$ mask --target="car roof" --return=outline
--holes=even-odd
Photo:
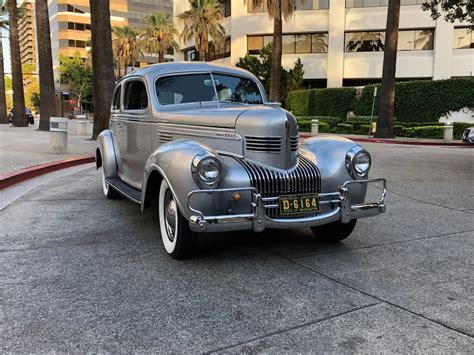
[[[123,79],[134,76],[151,76],[155,77],[161,75],[177,73],[196,72],[222,72],[249,77],[256,78],[253,74],[243,69],[237,67],[233,67],[211,63],[205,62],[169,62],[167,63],[163,63],[155,64],[133,70],[122,78]]]

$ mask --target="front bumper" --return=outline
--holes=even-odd
[[[263,202],[278,202],[276,197],[264,198],[254,187],[201,190],[192,190],[187,197],[187,205],[193,214],[189,219],[190,230],[197,232],[215,232],[245,230],[253,230],[259,233],[267,228],[284,229],[292,229],[318,226],[334,222],[349,223],[352,219],[356,219],[374,216],[385,212],[386,181],[384,178],[346,181],[339,186],[339,191],[330,193],[319,193],[320,204],[329,204],[334,207],[330,211],[309,217],[287,218],[269,218],[264,211],[271,206]],[[190,201],[192,196],[196,194],[212,194],[222,192],[242,192],[250,191],[252,196],[251,207],[251,213],[245,214],[213,215],[205,215],[200,211],[192,207]],[[382,192],[379,200],[371,203],[351,204],[351,196],[348,186],[352,184],[364,184],[382,182]]]

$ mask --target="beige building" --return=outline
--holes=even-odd
[[[300,57],[304,66],[306,84],[316,87],[324,87],[357,86],[380,81],[382,73],[383,59],[383,49],[387,10],[387,0],[307,0],[303,2],[298,2],[294,17],[283,25],[283,67],[290,68],[293,64]],[[422,0],[401,0],[400,31],[397,64],[397,80],[418,79],[440,79],[454,77],[472,76],[474,72],[474,34],[469,24],[445,22],[442,18],[433,21],[428,12],[421,11]],[[273,24],[264,9],[253,8],[250,1],[232,0],[227,16],[222,22],[228,35],[227,46],[214,57],[216,61],[229,65],[235,65],[239,58],[248,54],[255,54],[268,42],[272,40]],[[175,54],[176,60],[197,60],[193,43],[186,43],[182,45],[183,50]],[[182,24],[177,16],[188,9],[188,0],[174,0],[175,22],[181,32]]]
[[[19,30],[19,35],[20,55],[22,64],[32,64],[36,65],[37,60],[36,49],[36,42],[35,19],[34,4],[33,0],[24,0],[19,2],[19,5],[24,11],[23,15],[19,18],[18,24]]]
[[[57,67],[59,64],[59,58],[61,54],[71,56],[78,50],[83,58],[89,57],[88,49],[91,36],[89,0],[49,0],[48,2],[52,41],[53,66]],[[110,0],[110,4],[111,22],[112,26],[122,26],[126,25],[140,28],[144,26],[144,16],[159,10],[172,14],[172,0]]]

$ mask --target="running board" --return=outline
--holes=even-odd
[[[113,188],[125,197],[138,204],[141,204],[141,191],[134,188],[123,182],[123,181],[116,177],[112,177],[110,178],[106,178],[106,182]]]

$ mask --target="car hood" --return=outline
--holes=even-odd
[[[262,111],[275,110],[274,107],[263,105],[222,104],[217,106],[207,107],[199,106],[201,107],[192,106],[184,108],[174,109],[167,111],[161,111],[159,115],[159,121],[177,124],[205,126],[214,127],[235,128],[239,117],[245,112],[250,111]]]

